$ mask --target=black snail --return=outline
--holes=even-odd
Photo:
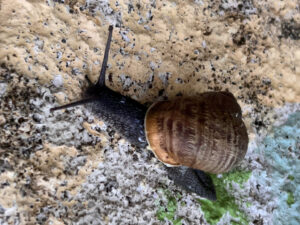
[[[105,74],[110,46],[113,27],[110,26],[103,62],[99,78],[96,84],[92,86],[86,91],[84,99],[79,101],[51,109],[52,111],[84,104],[88,104],[92,112],[111,125],[125,138],[133,144],[142,148],[150,148],[158,159],[167,165],[167,170],[170,178],[178,185],[189,191],[194,192],[201,196],[212,200],[216,199],[215,190],[211,178],[203,172],[218,173],[227,172],[243,159],[246,153],[248,144],[248,138],[247,131],[242,119],[241,109],[233,95],[228,92],[207,92],[195,97],[180,98],[173,101],[163,101],[152,104],[149,108],[130,98],[113,91],[105,86]]]

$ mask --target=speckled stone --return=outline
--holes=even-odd
[[[51,107],[79,99],[84,89],[98,78],[104,52],[108,25],[115,24],[106,79],[107,86],[142,103],[148,104],[154,101],[199,94],[205,91],[220,90],[230,90],[240,103],[251,142],[245,159],[238,169],[251,170],[253,174],[243,189],[237,187],[232,191],[228,190],[252,224],[271,224],[272,206],[277,207],[271,191],[270,175],[260,180],[259,174],[270,167],[265,155],[256,151],[263,138],[271,136],[273,124],[283,124],[292,112],[300,111],[300,52],[299,33],[300,16],[297,1],[292,0],[280,1],[224,0],[210,1],[151,1],[147,2],[82,0],[68,1],[16,1],[0,0],[0,220],[0,224],[168,224],[178,220],[183,224],[207,224],[196,195],[184,192],[169,180],[163,166],[146,149],[137,149],[123,139],[110,127],[83,107],[78,107],[50,114]],[[158,209],[168,211],[170,196],[178,202],[171,218],[160,219],[157,215]],[[237,219],[226,213],[218,224],[227,224]],[[258,207],[257,211],[245,208],[245,200]],[[265,189],[256,189],[257,185],[266,185]],[[269,198],[270,205],[263,202]]]

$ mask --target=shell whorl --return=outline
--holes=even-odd
[[[155,154],[159,160],[167,164],[175,166],[182,165],[212,173],[221,173],[229,171],[235,165],[242,160],[246,153],[248,144],[248,137],[246,128],[243,122],[240,107],[232,94],[227,92],[207,92],[195,97],[181,98],[174,101],[165,101],[154,103],[148,110],[145,119],[145,128],[147,140],[151,149]]]

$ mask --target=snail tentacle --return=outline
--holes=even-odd
[[[106,45],[105,52],[101,69],[99,78],[96,85],[101,86],[99,87],[105,86],[105,76],[106,70],[108,59],[108,58],[110,47],[112,36],[113,27],[111,24],[109,27],[109,33]]]
[[[56,107],[51,108],[50,111],[52,112],[54,111],[68,108],[73,107],[84,104],[89,103],[97,100],[94,98],[86,98],[88,99],[84,99],[74,102],[64,105]]]

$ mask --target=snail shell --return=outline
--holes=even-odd
[[[174,101],[168,101],[156,102],[148,109],[145,119],[145,127],[146,137],[151,149],[159,160],[168,165],[175,166],[181,165],[212,173],[220,173],[227,172],[240,161],[243,159],[246,153],[248,144],[248,138],[247,131],[242,119],[241,109],[234,97],[231,93],[225,92],[207,92],[195,97],[181,98]]]

